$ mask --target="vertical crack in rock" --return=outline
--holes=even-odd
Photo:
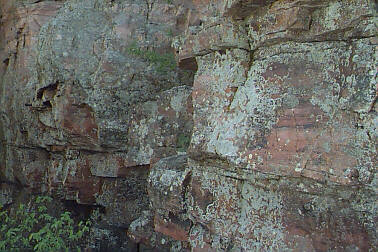
[[[18,185],[35,193],[50,193],[56,198],[71,202],[65,206],[86,212],[93,207],[101,206],[101,221],[97,223],[88,246],[95,250],[110,249],[114,250],[231,251],[235,250],[368,251],[378,246],[375,227],[377,208],[376,204],[377,78],[377,2],[369,0],[300,0],[255,0],[183,1],[118,0],[14,1],[0,0],[0,182],[0,203],[11,204],[19,195]]]

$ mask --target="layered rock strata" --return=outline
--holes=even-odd
[[[122,244],[123,249],[135,249],[131,242],[137,242],[140,250],[153,247],[159,250],[192,251],[373,251],[377,244],[377,181],[376,177],[377,149],[377,2],[372,0],[303,0],[245,0],[153,1],[125,0],[14,1],[0,0],[1,19],[0,30],[0,145],[1,203],[12,204],[12,190],[20,186],[34,192],[51,193],[60,199],[73,201],[83,205],[103,207],[102,221],[103,237],[107,230],[121,230],[116,239],[129,241]]]

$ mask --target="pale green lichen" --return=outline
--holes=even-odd
[[[132,42],[127,48],[127,52],[131,55],[136,56],[148,61],[156,66],[156,70],[157,72],[162,74],[175,70],[176,66],[176,61],[174,56],[173,53],[167,53],[163,54],[150,50],[146,50],[139,47],[136,42]]]

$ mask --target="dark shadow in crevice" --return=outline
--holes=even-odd
[[[196,72],[198,69],[198,65],[196,59],[193,57],[189,58],[180,60],[179,64],[178,64],[180,69],[186,70],[190,70]]]
[[[52,105],[50,101],[45,101],[44,100],[43,105],[48,108],[52,108]]]
[[[7,58],[3,60],[3,63],[8,67],[10,59],[8,58]]]
[[[72,213],[72,217],[80,219],[86,219],[90,218],[92,211],[96,210],[97,210],[97,208],[102,215],[105,211],[105,208],[101,206],[93,205],[86,205],[77,203],[75,200],[63,200],[64,208]]]
[[[50,84],[49,85],[38,90],[37,95],[37,99],[42,99],[44,92],[48,90],[48,91],[52,91],[56,90],[58,86],[58,82],[54,82],[56,83]]]

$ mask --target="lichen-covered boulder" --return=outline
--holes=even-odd
[[[376,55],[377,33],[375,25],[376,7],[374,1],[225,1],[216,20],[209,20],[197,28],[195,33],[188,33],[177,41],[178,57],[184,66],[191,61],[195,61],[198,68],[193,85],[193,133],[189,149],[189,167],[192,173],[188,191],[188,214],[194,224],[190,237],[190,244],[196,249],[235,250],[276,250],[325,251],[331,249],[348,250],[369,250],[375,246],[377,239],[375,230],[376,208],[373,203],[376,198],[376,135],[377,63]],[[361,208],[368,214],[361,214]],[[214,27],[222,27],[222,32]]]
[[[59,198],[90,207],[102,207],[102,219],[93,235],[94,240],[109,239],[112,248],[140,250],[151,248],[158,250],[187,251],[370,251],[377,247],[377,181],[376,174],[377,152],[377,2],[372,0],[195,0],[118,0],[14,1],[0,0],[0,202],[10,204],[20,188],[39,193],[48,192]]]

